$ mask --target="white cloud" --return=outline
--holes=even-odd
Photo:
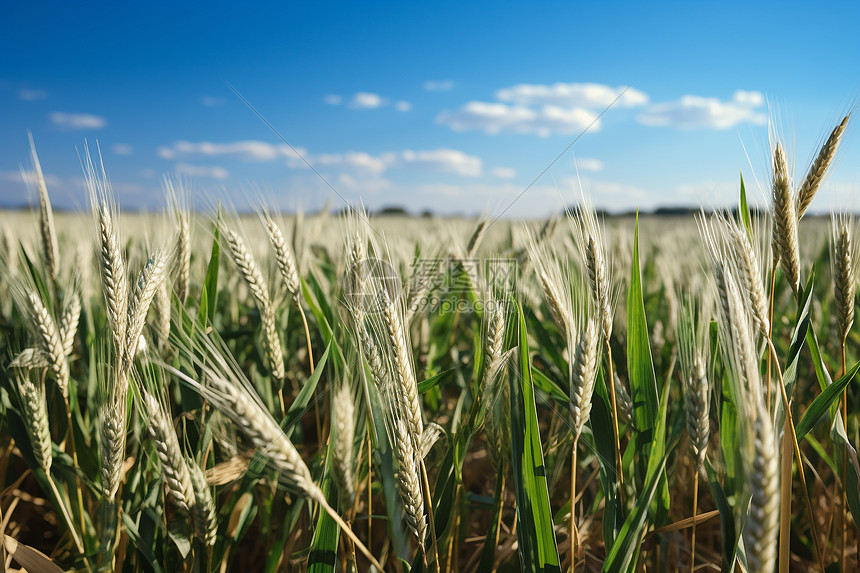
[[[350,106],[356,109],[372,109],[381,107],[386,104],[385,100],[378,94],[367,92],[358,92],[353,95]]]
[[[477,177],[481,175],[482,169],[482,162],[481,158],[467,154],[461,151],[452,149],[438,149],[423,151],[404,150],[398,154],[393,154],[391,161],[392,166],[400,167],[405,166],[415,166],[438,172],[453,173],[465,177]]]
[[[745,122],[761,125],[766,123],[767,115],[759,109],[764,105],[764,97],[760,92],[737,90],[730,101],[722,101],[717,98],[709,98],[691,95],[682,96],[678,101],[653,104],[636,118],[639,123],[651,126],[668,126],[684,129],[704,128],[713,129],[726,129]]]
[[[203,96],[201,101],[204,106],[211,107],[216,107],[225,105],[226,102],[224,98],[222,98],[211,96]]]
[[[619,86],[614,88],[606,85],[593,83],[564,83],[560,82],[551,85],[535,84],[519,84],[511,87],[498,90],[495,95],[498,100],[519,105],[550,105],[568,107],[605,108],[614,104],[623,107],[632,107],[642,105],[648,102],[648,97],[645,93],[630,87]]]
[[[288,145],[274,145],[260,141],[249,140],[223,143],[176,141],[170,146],[158,147],[157,154],[164,159],[171,160],[191,158],[222,157],[244,161],[268,162],[285,158],[287,167],[294,169],[308,169],[305,160],[317,168],[334,168],[366,176],[378,176],[391,169],[418,168],[436,172],[456,174],[465,177],[479,177],[482,173],[482,159],[455,149],[413,150],[392,151],[376,155],[360,151],[314,154],[303,148],[296,148],[295,153]]]
[[[424,82],[423,86],[424,90],[429,91],[448,91],[454,88],[454,84],[453,80],[448,79],[444,80],[432,80]]]
[[[511,179],[516,177],[516,170],[512,168],[506,167],[494,167],[490,170],[490,174],[494,177],[504,179]]]
[[[568,108],[552,105],[546,105],[536,109],[518,105],[472,101],[455,111],[443,111],[436,118],[437,123],[447,125],[456,131],[481,130],[489,134],[496,134],[504,132],[521,133],[532,133],[544,137],[552,135],[566,135],[575,134],[587,129],[592,132],[600,129],[600,122],[596,114],[583,108]]]
[[[119,155],[131,155],[133,152],[133,146],[129,144],[117,143],[112,146],[112,150],[114,154]]]
[[[223,180],[229,178],[229,172],[224,168],[220,166],[206,166],[194,165],[183,163],[177,163],[174,168],[174,171],[178,174],[194,177],[209,177]]]
[[[47,98],[47,93],[45,90],[37,89],[21,89],[18,93],[19,99],[23,101],[31,101],[42,100]]]
[[[309,160],[314,166],[330,166],[345,167],[362,173],[374,175],[379,175],[385,172],[388,166],[384,159],[362,152],[349,152],[341,154],[323,154],[310,157]]]
[[[604,165],[602,161],[598,159],[592,158],[576,158],[575,162],[577,167],[581,171],[586,171],[595,172],[603,170]]]
[[[412,107],[411,103],[407,101],[398,101],[395,105],[395,109],[398,111],[402,112],[406,112],[411,111]]]
[[[20,184],[24,184],[29,182],[35,184],[36,180],[36,171],[28,170],[23,171],[19,170],[8,170],[6,171],[0,171],[0,180]],[[47,187],[51,190],[51,188],[61,188],[65,186],[65,181],[56,175],[45,173],[43,175]]]
[[[334,94],[329,94],[324,96],[324,103],[331,105],[341,105],[343,101],[342,96]]]
[[[163,146],[158,149],[158,156],[170,160],[182,157],[194,156],[201,157],[225,156],[247,161],[271,161],[283,157],[296,157],[286,145],[273,145],[266,142],[251,140],[223,143],[201,142],[191,142],[179,140],[171,146]]]
[[[102,129],[108,124],[105,118],[85,113],[75,113],[55,112],[50,115],[51,122],[59,126],[68,129]]]

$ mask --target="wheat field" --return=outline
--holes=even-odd
[[[36,571],[726,571],[858,570],[860,487],[857,374],[860,338],[853,324],[858,274],[857,229],[852,215],[804,216],[825,178],[847,124],[846,116],[805,172],[791,173],[781,144],[773,145],[766,209],[750,209],[742,179],[735,210],[688,216],[605,216],[596,212],[585,192],[570,211],[541,221],[375,217],[360,209],[287,216],[261,204],[256,214],[193,210],[195,201],[181,181],[166,180],[163,214],[123,213],[101,165],[85,162],[91,213],[54,213],[34,148],[31,187],[38,209],[0,214],[0,503],[0,561],[6,569]]]

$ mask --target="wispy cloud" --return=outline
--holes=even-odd
[[[358,92],[351,98],[350,107],[357,109],[372,109],[381,107],[386,105],[386,101],[378,94],[369,92]]]
[[[303,148],[296,148],[297,152],[314,167],[345,170],[361,175],[380,175],[392,169],[419,169],[468,177],[479,177],[482,173],[483,162],[481,158],[455,149],[444,148],[428,150],[403,150],[386,152],[376,155],[359,151],[314,154]],[[307,165],[289,146],[272,144],[260,141],[249,140],[223,143],[178,141],[171,145],[158,147],[158,156],[168,160],[178,160],[187,158],[220,157],[249,162],[268,162],[285,159],[288,167],[294,169],[306,169]]]
[[[107,124],[106,118],[86,113],[77,113],[55,112],[50,115],[50,120],[56,125],[62,128],[69,129],[92,130],[104,128]]]
[[[165,159],[171,160],[181,157],[197,156],[198,157],[205,156],[209,157],[218,156],[230,157],[244,161],[272,161],[279,158],[296,156],[287,145],[275,145],[261,141],[250,140],[222,143],[204,142],[192,142],[180,140],[175,142],[172,146],[163,146],[158,148],[158,155]]]
[[[448,91],[454,88],[454,81],[450,79],[446,79],[444,80],[431,80],[424,82],[423,89],[427,91]]]
[[[490,170],[490,174],[494,177],[502,179],[510,179],[515,178],[517,173],[515,169],[507,167],[494,167]]]
[[[551,105],[547,105],[537,108],[501,103],[491,103],[472,101],[455,111],[443,111],[436,118],[437,123],[445,125],[456,131],[464,131],[479,130],[492,135],[508,132],[526,134],[536,134],[542,137],[553,135],[569,135],[578,133],[586,129],[597,132],[601,127],[599,119],[594,112],[581,108],[568,108]]]
[[[627,107],[639,106],[648,102],[648,95],[638,90],[624,86],[616,87],[592,83],[557,83],[552,85],[540,84],[520,84],[500,89],[495,92],[496,102],[470,101],[454,111],[446,110],[437,115],[436,121],[456,131],[478,130],[493,135],[503,133],[535,134],[542,137],[577,134],[587,129],[593,132],[599,130],[601,126],[598,116],[599,111],[612,105]]]
[[[211,107],[219,107],[225,105],[226,101],[224,98],[206,95],[201,98],[201,101],[204,106]]]
[[[603,161],[595,158],[581,158],[577,157],[576,160],[576,164],[577,168],[581,171],[595,172],[602,171],[604,167]]]
[[[47,91],[40,89],[21,89],[18,93],[18,98],[23,101],[30,101],[43,100],[48,97]]]
[[[195,177],[213,178],[223,180],[229,178],[229,172],[224,167],[218,166],[209,166],[195,165],[184,163],[178,163],[174,166],[174,170],[177,174]]]
[[[411,103],[407,101],[397,101],[394,107],[398,111],[403,112],[407,112],[411,111],[412,107]]]
[[[623,107],[631,107],[638,106],[648,103],[648,97],[645,93],[630,87],[623,86],[615,87],[593,83],[567,83],[559,82],[551,85],[543,84],[520,84],[498,90],[495,95],[498,100],[519,105],[550,105],[566,107],[581,107],[593,109],[601,109],[613,104]]]
[[[682,96],[678,101],[652,104],[636,118],[639,123],[651,126],[667,126],[683,129],[703,128],[708,129],[726,129],[745,122],[761,125],[766,123],[768,117],[761,109],[765,103],[763,94],[757,91],[737,90],[729,101],[723,101],[718,98],[689,95]]]
[[[129,144],[117,143],[112,146],[112,152],[117,155],[131,155],[133,152],[133,146]]]
[[[328,94],[323,97],[325,103],[331,105],[340,105],[344,102],[342,96],[334,94]]]

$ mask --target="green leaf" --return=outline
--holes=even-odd
[[[603,527],[604,544],[607,548],[612,546],[624,521],[624,509],[619,499],[619,478],[616,467],[616,451],[610,407],[610,402],[604,381],[603,370],[601,369],[592,398],[592,408],[588,423],[591,427],[596,456],[599,463],[599,474],[605,500]]]
[[[627,302],[628,333],[627,346],[628,373],[633,403],[633,414],[635,429],[634,438],[640,461],[637,465],[638,484],[644,483],[644,462],[648,457],[653,437],[653,431],[659,406],[656,379],[649,341],[640,273],[638,231],[638,214],[634,234],[634,245]]]
[[[443,379],[446,375],[456,370],[456,368],[451,368],[430,377],[418,383],[417,387],[419,394],[423,394],[438,385]]]
[[[746,230],[749,239],[752,244],[753,239],[752,230],[744,182],[743,177],[741,172],[740,179],[740,202],[739,207],[741,220]]]
[[[218,277],[220,260],[219,227],[216,223],[214,226],[214,234],[209,263],[207,269],[202,288],[200,308],[198,315],[198,324],[211,324],[214,318],[217,307],[218,283]]]
[[[546,474],[540,438],[528,346],[528,336],[522,308],[518,305],[519,321],[519,344],[521,384],[517,384],[515,378],[511,376],[511,401],[512,455],[515,495],[517,502],[518,538],[520,546],[521,566],[524,571],[545,572],[560,572],[559,560],[552,520]]]
[[[629,377],[632,389],[633,413],[637,429],[646,430],[654,427],[658,406],[658,401],[656,380],[648,335],[647,323],[644,306],[640,273],[638,239],[638,216],[635,231],[630,284],[627,301],[628,329],[627,352]]]
[[[330,342],[325,351],[319,360],[314,372],[305,383],[287,412],[282,425],[287,436],[291,438],[294,426],[307,410],[308,405],[313,397],[314,393],[324,369],[332,345]]]
[[[722,573],[733,573],[735,565],[739,536],[736,530],[734,514],[725,492],[710,462],[706,458],[705,465],[712,493],[720,513],[721,529],[722,561]]]
[[[801,441],[806,435],[827,412],[830,407],[841,395],[843,391],[855,376],[860,366],[860,362],[857,362],[849,369],[847,373],[836,382],[830,385],[823,391],[819,394],[806,410],[800,422],[796,428],[797,440]]]
[[[337,570],[337,557],[340,528],[327,512],[320,509],[318,519],[315,527],[308,560],[308,573],[316,573],[333,572]],[[336,488],[331,487],[330,464],[329,465],[330,456],[327,455],[323,477],[320,486],[330,506],[336,508],[337,500]]]

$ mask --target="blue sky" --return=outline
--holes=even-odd
[[[19,171],[29,169],[28,130],[32,131],[55,205],[74,208],[87,205],[78,153],[97,142],[122,207],[156,209],[162,204],[161,177],[179,173],[208,203],[225,197],[241,210],[260,193],[282,208],[314,209],[330,199],[333,207],[362,200],[371,208],[396,204],[420,211],[542,216],[579,196],[575,169],[597,206],[616,210],[663,205],[728,205],[736,200],[738,172],[766,184],[768,117],[776,117],[800,177],[828,132],[857,101],[860,90],[860,7],[855,3],[551,3],[527,5],[500,3],[306,3],[237,5],[220,3],[7,3],[0,23],[0,205],[19,205],[29,199]],[[851,125],[839,154],[839,165],[813,206],[818,212],[858,204],[850,198],[860,190],[860,147]],[[229,89],[228,82],[299,152],[300,158]],[[575,144],[523,194],[523,190],[580,134]],[[307,160],[335,190],[336,194],[303,162]]]

